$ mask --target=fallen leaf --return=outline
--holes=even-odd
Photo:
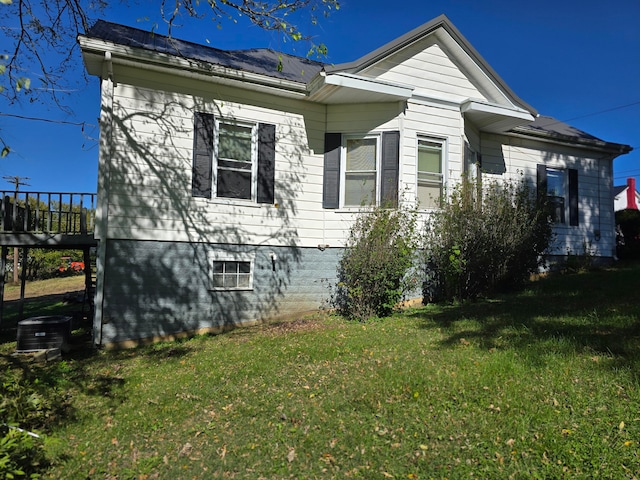
[[[182,448],[180,452],[179,451],[179,456],[188,456],[193,448],[191,444],[187,442]]]
[[[296,456],[295,451],[295,449],[290,449],[288,454],[287,455],[287,459],[289,463],[293,462],[294,461]]]

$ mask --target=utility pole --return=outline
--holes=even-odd
[[[10,176],[3,176],[3,179],[10,183],[14,184],[15,189],[14,202],[14,208],[17,208],[19,186],[20,187],[21,185],[26,186],[30,185],[22,180],[30,180],[30,177]],[[14,247],[13,260],[13,283],[18,283],[19,279],[18,264],[19,255],[19,251],[18,247]],[[2,271],[2,275],[6,274]]]

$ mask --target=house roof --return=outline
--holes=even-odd
[[[566,144],[597,149],[616,154],[628,153],[633,149],[629,146],[605,141],[551,117],[538,116],[536,110],[518,97],[455,27],[445,15],[441,15],[362,57],[352,62],[332,65],[267,49],[232,50],[228,51],[160,35],[144,30],[99,20],[80,38],[81,45],[89,39],[126,48],[120,52],[121,62],[133,62],[127,57],[134,52],[150,52],[195,62],[207,73],[212,66],[236,73],[235,80],[245,83],[252,74],[264,79],[271,78],[269,85],[279,82],[286,82],[301,94],[306,90],[310,99],[329,102],[337,90],[343,91],[338,102],[381,101],[403,100],[411,97],[414,88],[360,75],[363,70],[427,36],[433,34],[450,49],[455,50],[469,68],[478,68],[492,84],[506,95],[511,105],[486,104],[470,99],[462,104],[463,113],[487,131],[509,132],[513,134]],[[89,72],[99,75],[100,53],[104,47],[99,47],[92,53],[98,56],[92,72],[86,59]],[[83,53],[89,50],[84,44]],[[536,118],[532,123],[526,119]]]
[[[613,191],[614,197],[616,197],[625,191],[628,187],[628,185],[618,185],[620,186],[615,186],[613,187]]]
[[[102,20],[98,20],[86,33],[85,37],[98,39],[120,45],[152,51],[203,62],[233,69],[288,80],[306,83],[321,71],[325,64],[305,58],[286,54],[263,48],[255,49],[226,51],[203,45],[160,35],[152,32],[113,23]]]
[[[605,141],[556,119],[548,116],[538,116],[532,123],[514,128],[513,132],[527,136],[576,145],[610,151],[619,154],[624,154],[628,153],[632,150],[632,146]]]

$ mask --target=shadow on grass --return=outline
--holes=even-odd
[[[590,351],[615,357],[614,366],[635,366],[639,359],[640,339],[640,265],[628,265],[578,274],[556,275],[534,282],[522,293],[454,305],[432,305],[416,311],[411,316],[424,320],[423,328],[438,328],[445,337],[441,346],[447,347],[468,341],[487,349],[508,348],[518,350],[531,361],[543,363],[545,355],[552,353],[566,353]]]
[[[83,291],[78,291],[61,294],[44,295],[37,297],[29,298],[25,299],[22,319],[39,316],[60,315],[72,317],[72,330],[82,326],[83,319],[89,312],[88,304],[75,301],[71,303],[64,300],[67,298],[82,298]],[[3,309],[3,318],[0,327],[0,346],[6,346],[6,344],[15,343],[17,338],[17,326],[20,319],[19,314],[19,300],[13,300],[4,302]]]

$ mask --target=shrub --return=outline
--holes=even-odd
[[[615,212],[616,225],[620,226],[617,238],[617,254],[622,259],[636,259],[640,258],[640,211],[636,210],[627,209]]]
[[[0,425],[0,477],[8,479],[17,478],[39,478],[39,472],[47,463],[41,440],[32,436],[25,432],[4,425]]]
[[[545,204],[546,200],[537,199],[533,190],[523,181],[491,181],[484,184],[464,178],[450,193],[449,197],[440,210],[434,213],[427,224],[425,236],[426,271],[423,295],[425,303],[446,300],[475,298],[493,291],[503,291],[519,287],[539,268],[542,254],[547,248],[552,238],[552,221]]]
[[[415,262],[418,243],[416,223],[417,217],[415,211],[405,207],[394,209],[378,207],[373,208],[359,214],[350,232],[345,250],[338,266],[338,284],[332,302],[339,312],[347,318],[362,320],[389,315],[407,292],[419,284],[410,273]]]
[[[65,414],[66,402],[59,391],[51,384],[41,381],[27,368],[21,371],[8,368],[2,373],[4,378],[0,382],[0,478],[38,478],[50,463],[46,453],[45,442],[47,438],[43,435],[36,435],[28,431],[44,429]],[[51,370],[47,370],[48,380],[54,382],[56,378]]]

